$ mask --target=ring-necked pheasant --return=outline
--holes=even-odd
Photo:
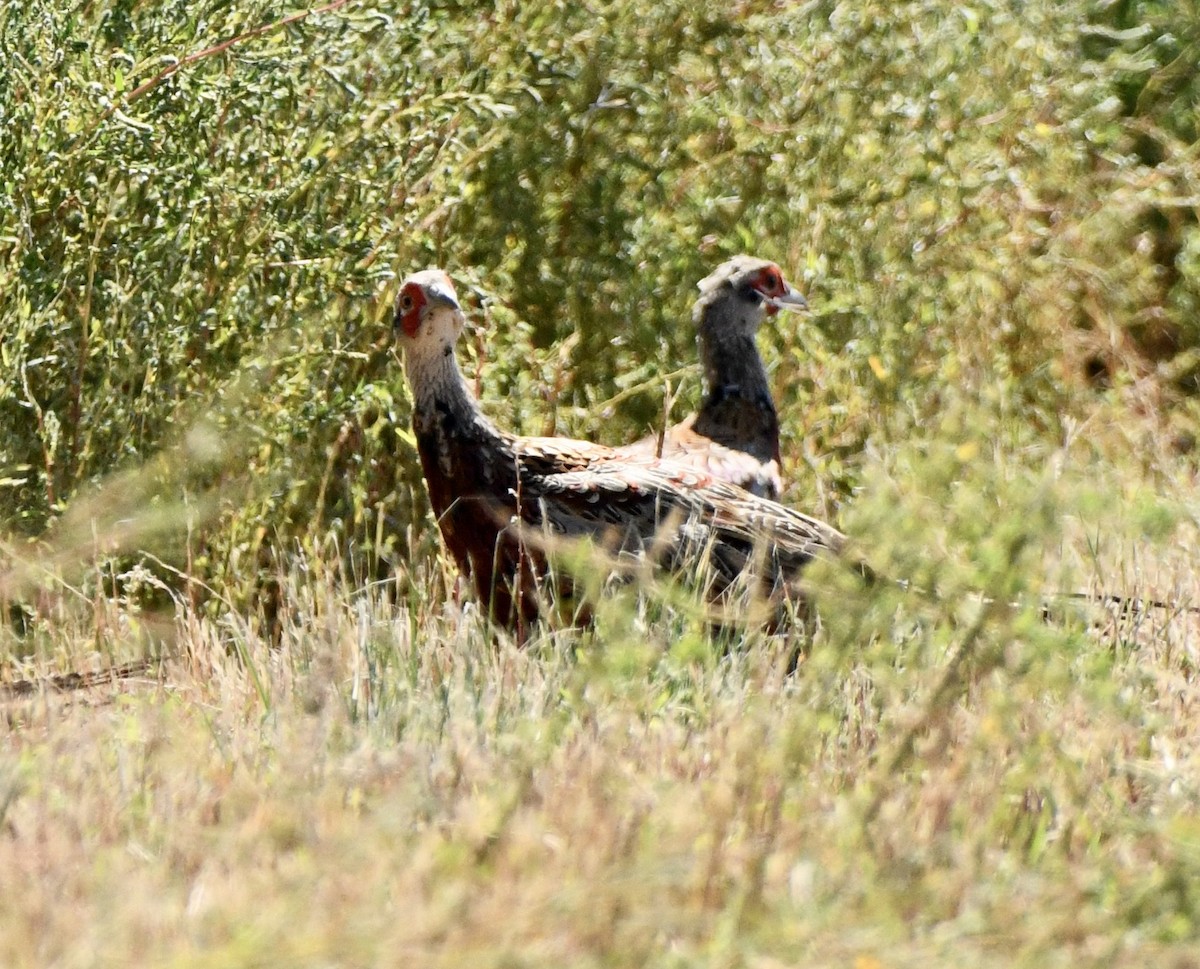
[[[524,634],[538,610],[537,584],[545,569],[546,536],[587,537],[614,552],[646,552],[667,569],[685,569],[706,558],[712,574],[711,594],[720,594],[751,564],[764,591],[777,591],[793,582],[802,567],[818,554],[838,552],[844,536],[827,524],[748,493],[689,466],[569,439],[518,437],[499,430],[481,411],[458,366],[454,347],[466,321],[449,276],[433,268],[407,277],[397,297],[395,327],[413,399],[413,427],[431,502],[445,542],[463,572],[470,576],[495,620]]]
[[[706,393],[699,411],[660,435],[653,435],[622,448],[622,452],[654,454],[693,466],[763,497],[777,498],[782,490],[778,419],[766,372],[754,339],[763,321],[784,308],[805,309],[808,302],[786,282],[776,263],[741,254],[725,262],[699,283],[700,295],[694,307],[697,340],[704,369]]]

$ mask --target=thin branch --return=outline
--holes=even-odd
[[[139,98],[185,67],[217,54],[223,53],[242,41],[254,38],[318,14],[329,12],[346,4],[349,0],[333,0],[323,6],[291,14],[281,19],[227,39],[209,48],[195,52],[168,66],[134,89],[130,93],[107,108],[97,119],[90,130],[93,131],[116,112]]]

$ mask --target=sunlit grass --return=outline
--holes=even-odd
[[[880,499],[898,536],[923,528],[925,544],[895,556],[879,542],[881,559],[924,564],[928,589],[855,585],[838,569],[813,570],[819,621],[780,632],[714,630],[710,613],[681,590],[581,581],[597,593],[591,627],[543,626],[524,649],[486,624],[468,594],[432,559],[399,570],[388,583],[355,581],[332,546],[327,559],[299,555],[276,577],[273,621],[216,598],[197,609],[179,596],[159,620],[159,659],[139,674],[66,691],[45,680],[3,702],[8,728],[0,801],[5,965],[139,960],[207,963],[369,964],[401,958],[439,964],[798,962],[1138,965],[1191,947],[1192,802],[1200,784],[1193,683],[1200,627],[1196,613],[1067,604],[1048,623],[1041,599],[1089,548],[1053,517],[1020,516],[998,531],[997,548],[1030,547],[1009,560],[988,554],[943,495],[939,524],[920,523],[935,494],[882,470]],[[1187,605],[1200,598],[1192,523],[1144,538],[1145,513],[1110,514],[1104,546],[1092,553],[1086,580],[1110,591]],[[135,648],[136,602],[100,591],[72,626],[64,612],[40,620],[61,642],[21,668],[36,676],[95,663],[97,609],[112,617],[102,633],[114,658]],[[1069,501],[1074,493],[1061,477],[1037,505]],[[981,581],[973,593],[945,577],[974,569]],[[1003,485],[973,470],[979,493]],[[571,564],[583,577],[595,563],[585,554]]]
[[[0,812],[4,964],[16,966],[137,960],[229,964],[506,963],[696,964],[719,960],[980,964],[1141,964],[1190,943],[1191,806],[1199,781],[1191,671],[1200,632],[1195,616],[1136,617],[1048,627],[1005,605],[974,632],[969,607],[899,616],[872,641],[844,639],[835,600],[794,676],[785,675],[785,644],[758,634],[730,649],[679,646],[669,616],[646,629],[635,597],[604,600],[593,633],[547,630],[524,650],[487,629],[474,609],[427,603],[414,612],[396,586],[349,589],[311,564],[279,577],[288,617],[272,640],[234,612],[177,607],[171,653],[153,673],[85,690],[9,697]],[[946,691],[946,674],[959,649],[974,650]]]

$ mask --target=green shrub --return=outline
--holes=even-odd
[[[424,519],[402,379],[387,338],[393,276],[436,261],[451,270],[483,330],[468,348],[490,410],[515,429],[628,441],[662,416],[662,375],[693,365],[693,284],[721,259],[743,249],[775,258],[811,295],[811,318],[785,317],[761,340],[776,372],[794,500],[831,515],[864,479],[863,447],[884,451],[962,406],[1005,449],[1034,457],[1102,406],[1143,408],[1147,377],[1161,408],[1195,386],[1197,274],[1194,74],[1182,69],[1195,47],[1196,21],[1163,4],[886,4],[565,3],[419,6],[385,12],[356,2],[300,18],[273,4],[6,5],[0,13],[0,427],[0,519],[7,531],[38,535],[84,490],[159,453],[173,454],[158,501],[207,501],[200,563],[218,573],[333,535],[371,572],[410,552],[409,526]],[[675,380],[681,414],[699,395],[697,367]],[[1179,448],[1194,440],[1194,409],[1169,416]],[[200,456],[181,444],[199,425],[221,446]],[[1099,435],[1082,442],[1107,454],[1128,442]],[[183,562],[183,538],[156,550]]]

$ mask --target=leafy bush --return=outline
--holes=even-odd
[[[182,450],[158,501],[208,495],[216,507],[203,550],[216,572],[259,561],[261,547],[334,535],[378,564],[423,514],[404,391],[387,335],[393,275],[436,261],[452,270],[485,328],[472,349],[487,405],[514,428],[628,440],[661,418],[661,375],[692,364],[691,287],[719,260],[740,249],[775,257],[811,294],[813,317],[785,319],[762,340],[775,366],[796,499],[831,514],[863,479],[862,448],[885,449],[957,406],[1013,450],[1056,443],[1116,386],[1115,407],[1144,408],[1149,387],[1158,411],[1194,384],[1196,267],[1193,77],[1180,68],[1194,44],[1194,19],[1173,20],[1169,4],[979,4],[947,14],[944,4],[659,4],[561,3],[421,6],[385,12],[355,2],[292,17],[273,4],[6,5],[1,16],[0,259],[4,348],[0,358],[0,517],[8,529],[37,535],[85,488],[209,427],[218,451]],[[678,379],[680,413],[697,399],[695,367]],[[1189,446],[1192,408],[1170,416],[1180,448]],[[1125,439],[1087,439],[1110,453]]]

